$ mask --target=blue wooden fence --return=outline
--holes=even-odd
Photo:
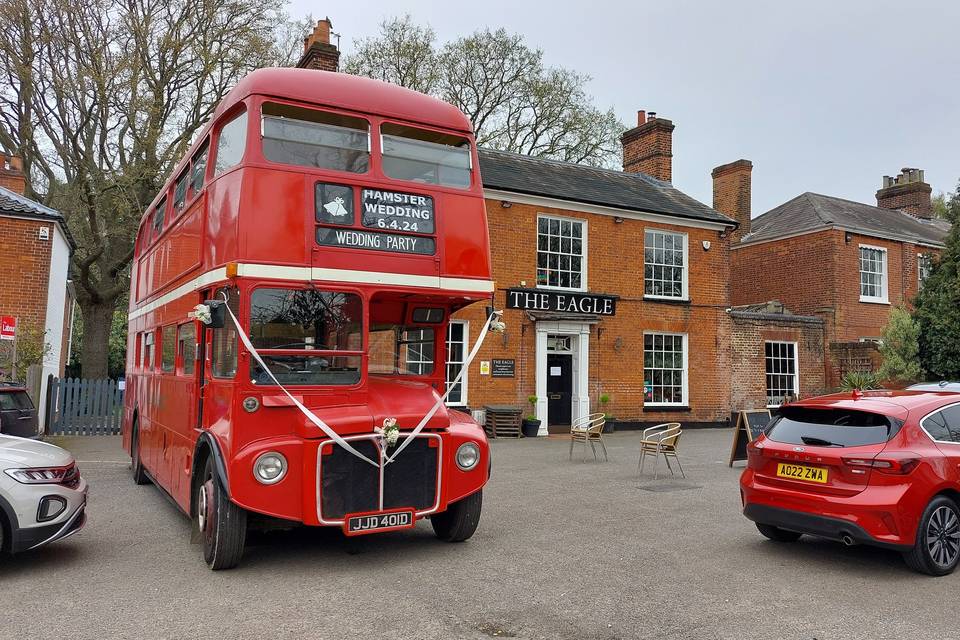
[[[124,392],[116,380],[106,379],[93,380],[74,378],[61,379],[50,375],[48,386],[46,433],[54,435],[119,435],[122,417]]]

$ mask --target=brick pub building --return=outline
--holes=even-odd
[[[498,404],[521,408],[542,420],[541,432],[565,430],[574,419],[600,410],[614,417],[619,429],[678,420],[685,426],[726,424],[733,410],[780,404],[786,396],[824,390],[823,318],[797,314],[777,303],[732,307],[730,247],[742,237],[737,225],[750,218],[750,162],[738,161],[715,170],[713,208],[682,193],[672,185],[672,121],[640,111],[636,126],[623,134],[623,171],[608,170],[486,149],[479,151],[490,233],[497,308],[505,309],[506,334],[490,336],[460,385],[451,392],[449,405],[467,410]],[[448,379],[454,379],[485,318],[483,309],[476,305],[455,315],[448,336]],[[297,66],[335,72],[339,66],[339,50],[331,42],[331,20],[322,19],[304,41],[304,53]]]
[[[19,157],[0,153],[0,274],[0,315],[17,318],[17,341],[43,339],[49,347],[43,362],[43,380],[45,384],[47,374],[62,375],[67,356],[72,298],[68,290],[68,264],[73,245],[61,214],[24,196],[26,182]],[[10,365],[14,341],[0,341],[4,376],[11,377]]]
[[[748,212],[726,210],[741,223],[731,250],[732,298],[734,305],[749,305],[777,299],[793,312],[821,318],[824,324],[826,386],[835,387],[844,373],[853,370],[875,370],[881,361],[876,346],[893,306],[911,304],[934,260],[939,255],[950,227],[948,221],[932,218],[930,188],[919,169],[905,168],[897,177],[884,177],[881,188],[876,194],[877,206],[809,192],[800,195],[750,221]],[[729,170],[749,186],[749,163]]]

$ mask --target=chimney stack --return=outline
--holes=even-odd
[[[312,32],[304,38],[304,53],[296,67],[336,72],[339,70],[339,62],[340,52],[336,46],[330,43],[332,23],[328,17],[318,21],[316,26]]]
[[[669,120],[657,117],[655,112],[648,113],[641,110],[638,114],[638,125],[626,132],[620,137],[623,148],[623,171],[630,173],[643,173],[667,182],[672,182],[672,135],[675,125]]]
[[[736,243],[745,235],[749,234],[751,229],[751,185],[752,163],[748,160],[740,159],[733,162],[715,167],[712,172],[713,184],[713,208],[718,211],[734,219],[739,223],[739,227],[731,236],[731,243]]]
[[[0,186],[21,195],[25,194],[26,181],[26,177],[23,171],[22,159],[18,156],[4,152],[0,152]]]
[[[877,206],[881,208],[899,210],[919,218],[928,219],[932,217],[931,186],[924,181],[924,171],[919,169],[906,167],[901,170],[900,174],[894,177],[884,176],[882,182],[882,187],[876,192]]]

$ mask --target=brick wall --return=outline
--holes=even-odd
[[[51,239],[54,231],[50,222],[4,217],[0,216],[0,272],[6,275],[0,279],[0,315],[13,315],[18,317],[20,323],[32,325],[37,331],[42,331],[45,325],[49,274],[52,240],[39,240],[39,228],[48,227]]]
[[[799,374],[799,390],[801,397],[820,395],[828,390],[825,365],[824,325],[822,320],[812,318],[774,319],[767,315],[739,313],[735,311],[732,316],[731,363],[731,388],[730,405],[732,411],[766,407],[765,345],[767,341],[797,342],[797,366]]]
[[[830,230],[787,239],[740,247],[732,250],[731,278],[734,283],[731,294],[733,305],[741,305],[762,303],[779,299],[791,312],[802,315],[812,315],[826,308],[833,309],[836,303],[836,294],[834,290],[838,245],[843,243],[843,236],[841,232]]]
[[[487,201],[497,308],[505,308],[505,289],[516,286],[536,286],[536,220],[539,213],[587,220],[588,252],[588,291],[620,296],[616,316],[604,318],[590,331],[589,395],[593,411],[599,410],[598,396],[604,392],[612,398],[604,410],[624,422],[716,422],[728,419],[730,319],[725,310],[729,305],[729,241],[719,239],[717,231],[649,223],[628,219],[616,224],[613,217],[516,203],[506,210],[499,199]],[[469,405],[510,404],[528,408],[526,397],[535,393],[536,370],[535,324],[523,310],[507,310],[504,318],[507,324],[506,338],[492,333],[469,371]],[[689,412],[644,411],[643,331],[688,333]],[[688,234],[690,304],[643,301],[643,234],[646,228],[661,228]],[[495,378],[479,375],[479,361],[508,357],[516,360],[516,378]],[[471,342],[484,321],[482,303],[459,312],[454,318],[469,319]],[[712,243],[708,252],[702,246],[704,239]]]

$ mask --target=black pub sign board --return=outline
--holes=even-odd
[[[515,377],[515,359],[492,359],[491,375],[495,378],[511,378]]]
[[[611,316],[615,315],[617,296],[605,294],[585,293],[536,289],[511,288],[507,290],[507,308],[534,311],[550,311]]]

